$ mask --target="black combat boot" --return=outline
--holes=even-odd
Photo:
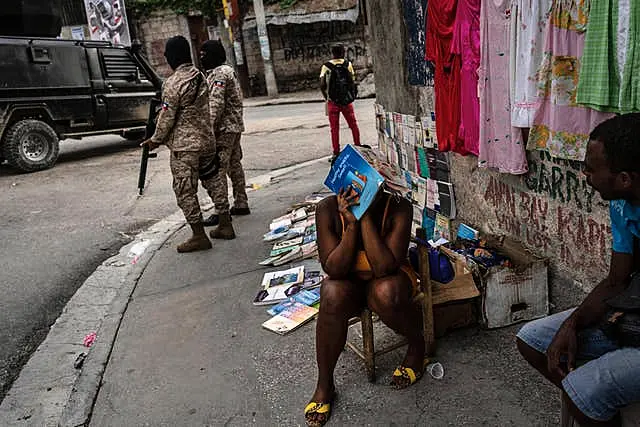
[[[230,210],[230,214],[232,215],[239,216],[250,215],[251,212],[250,211],[249,207],[241,207],[243,208],[232,207]]]

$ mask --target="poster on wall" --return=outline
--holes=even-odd
[[[82,26],[73,26],[75,27],[71,27],[71,38],[74,40],[84,40],[84,30]]]
[[[101,41],[109,41],[115,44],[130,46],[131,42],[125,9],[124,0],[84,0],[89,26],[91,39]]]

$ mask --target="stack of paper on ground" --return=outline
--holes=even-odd
[[[318,203],[314,201],[307,202],[303,205],[299,203],[296,208],[286,215],[278,218],[274,219],[270,225],[270,231],[263,236],[264,241],[272,242],[276,242],[271,251],[268,258],[261,262],[260,265],[267,265],[280,266],[298,260],[309,258],[313,256],[317,253],[317,239],[315,217],[315,205]]]

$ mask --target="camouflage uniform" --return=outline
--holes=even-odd
[[[202,223],[202,215],[197,195],[199,178],[211,197],[214,197],[217,180],[216,140],[212,133],[208,105],[208,87],[205,77],[191,64],[182,64],[165,82],[163,86],[162,109],[158,117],[155,132],[151,139],[155,144],[164,144],[170,149],[170,165],[173,177],[173,186],[178,206],[182,209],[188,224]]]
[[[218,173],[215,194],[212,198],[215,204],[216,211],[220,214],[229,213],[227,174],[231,179],[233,188],[234,206],[238,208],[248,208],[248,200],[245,187],[245,176],[241,161],[243,155],[240,142],[241,134],[244,130],[243,115],[242,93],[238,79],[234,70],[231,66],[225,64],[209,71],[207,78],[210,90],[209,101],[211,118],[217,142],[218,152],[220,160],[220,168]]]

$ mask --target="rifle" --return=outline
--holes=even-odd
[[[145,145],[143,148],[142,153],[138,183],[139,195],[143,194],[145,186],[148,163],[148,158],[157,158],[157,153],[150,153],[149,147]],[[161,102],[159,98],[153,98],[150,103],[149,116],[146,127],[145,134],[145,140],[151,138],[155,132],[156,124],[156,120]]]

